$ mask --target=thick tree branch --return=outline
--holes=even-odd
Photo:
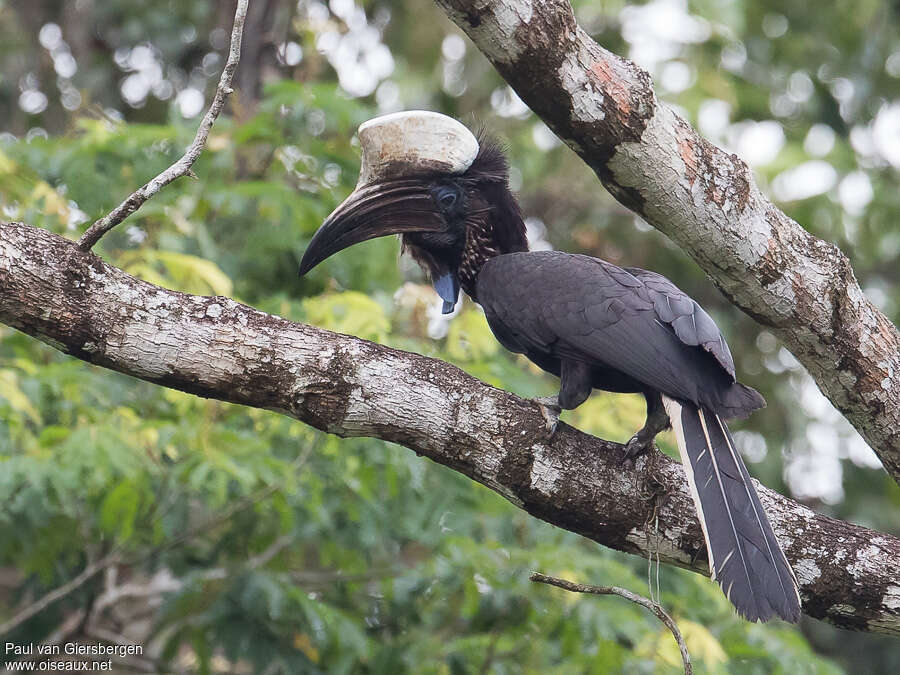
[[[483,483],[532,515],[616,549],[644,556],[657,555],[665,562],[707,574],[704,542],[680,465],[657,453],[626,467],[623,446],[594,438],[565,425],[548,441],[540,409],[535,403],[494,388],[443,362],[267,315],[226,298],[192,296],[159,288],[138,280],[51,232],[21,224],[0,223],[0,321],[88,362],[197,395],[278,411],[339,436],[370,436],[398,443]],[[822,516],[761,486],[759,492],[779,539],[800,580],[806,614],[858,630],[900,634],[900,539]],[[658,517],[658,536],[648,524]]]
[[[224,105],[226,97],[232,92],[231,82],[240,58],[242,38],[249,0],[237,0],[228,58],[222,72],[210,107],[204,116],[199,126],[194,139],[182,157],[161,173],[133,193],[110,213],[93,223],[80,238],[78,244],[81,249],[89,250],[98,242],[101,237],[137,210],[161,189],[178,178],[187,175],[192,175],[191,168],[203,151],[210,131]]]
[[[670,237],[698,263],[732,302],[780,337],[816,381],[822,391],[868,441],[894,479],[900,482],[900,332],[862,293],[846,256],[834,245],[814,237],[774,206],[756,186],[743,160],[712,145],[655,96],[649,75],[631,62],[605,50],[577,25],[568,0],[435,0],[468,35],[529,107],[593,169],[612,195]]]

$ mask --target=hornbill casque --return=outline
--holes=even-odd
[[[520,353],[561,380],[558,397],[540,400],[552,432],[561,409],[575,409],[596,389],[644,394],[647,404],[647,422],[626,445],[631,457],[651,447],[656,434],[672,425],[707,545],[711,573],[740,614],[751,621],[780,617],[790,622],[799,620],[800,604],[796,579],[776,539],[725,420],[745,416],[766,404],[760,393],[737,382],[733,358],[725,341],[709,314],[665,277],[644,269],[619,267],[601,259],[556,251],[529,252],[521,210],[508,185],[508,162],[498,144],[475,136],[460,122],[436,112],[412,111],[381,116],[362,124],[358,133],[362,154],[359,183],[349,197],[328,217],[311,241],[300,263],[301,276],[329,256],[356,243],[390,234],[400,234],[403,246],[430,277],[447,314],[455,309],[460,289],[481,305],[496,339],[511,352]]]

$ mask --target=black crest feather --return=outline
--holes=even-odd
[[[479,145],[479,150],[471,166],[466,172],[467,176],[471,176],[482,182],[494,182],[508,184],[509,166],[506,154],[506,148],[498,140],[483,129],[480,129],[476,135]]]
[[[490,211],[488,216],[490,223],[491,237],[497,246],[499,253],[508,253],[528,250],[526,232],[521,210],[508,185],[509,165],[505,150],[502,144],[482,129],[476,134],[479,144],[479,151],[474,161],[464,175],[465,179],[476,185]]]

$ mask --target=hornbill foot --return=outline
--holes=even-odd
[[[625,445],[625,460],[633,460],[651,450],[654,444],[654,436],[648,438],[637,431]]]
[[[533,399],[540,407],[542,415],[545,421],[545,425],[548,435],[548,440],[552,440],[557,430],[561,411],[557,396],[549,396],[547,397],[538,397]]]
[[[644,426],[634,434],[625,446],[625,461],[630,463],[641,455],[650,451],[654,446],[655,439],[658,434],[669,426],[669,419],[665,411],[659,394],[645,394],[647,400],[648,414]]]

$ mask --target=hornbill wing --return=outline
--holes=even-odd
[[[674,397],[700,403],[704,393],[711,395],[734,382],[734,364],[725,342],[711,318],[691,299],[662,276],[642,270],[627,270],[588,256],[548,251],[510,254],[493,258],[484,265],[478,280],[478,297],[499,340],[507,347],[518,345],[513,351],[542,353],[615,369],[652,388]]]
[[[726,341],[712,319],[698,304],[666,278],[657,273],[639,268],[623,268],[629,273],[642,282],[654,305],[658,318],[673,329],[678,338],[686,345],[699,346],[709,352],[734,381],[736,377],[734,361]]]

